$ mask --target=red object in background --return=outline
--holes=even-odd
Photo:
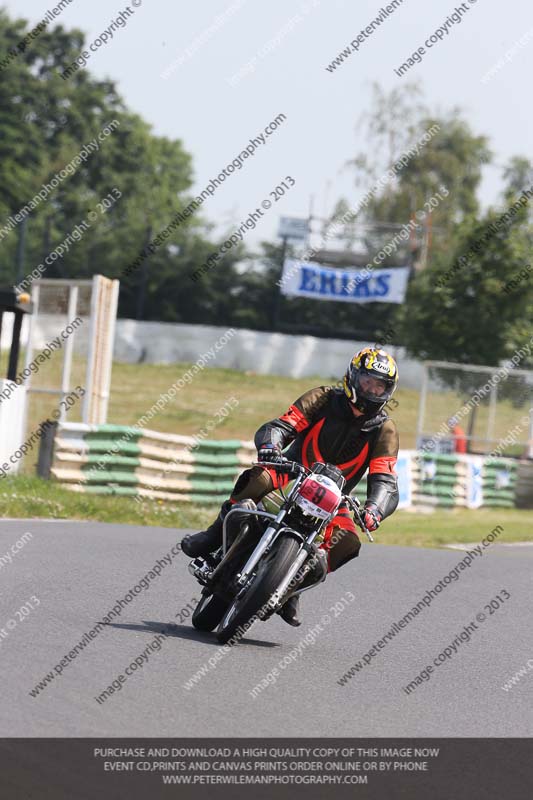
[[[454,439],[454,452],[456,453],[467,454],[467,440],[466,435],[463,429],[458,425],[457,425],[452,428],[452,432]]]

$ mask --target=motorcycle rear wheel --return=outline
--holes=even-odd
[[[213,631],[221,621],[228,607],[229,602],[210,593],[206,590],[203,590],[201,598],[192,616],[192,623],[195,628],[200,631],[207,632]]]

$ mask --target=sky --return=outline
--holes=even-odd
[[[270,197],[271,207],[262,213],[254,230],[247,230],[246,241],[251,245],[276,236],[280,216],[307,217],[312,203],[314,215],[327,215],[341,195],[354,205],[362,195],[345,163],[364,148],[364,137],[355,124],[371,107],[372,81],[387,91],[411,81],[419,82],[431,109],[439,113],[459,106],[475,133],[489,136],[496,166],[485,168],[480,194],[483,206],[499,202],[501,166],[517,153],[533,159],[533,105],[530,101],[530,81],[533,50],[533,3],[529,0],[464,0],[403,0],[369,36],[360,36],[358,47],[333,73],[325,68],[388,4],[383,0],[269,0],[268,4],[252,0],[203,0],[197,3],[156,0],[130,0],[129,7],[116,0],[73,0],[56,20],[68,28],[82,28],[91,44],[128,7],[126,26],[116,27],[112,38],[92,53],[86,68],[97,78],[112,78],[128,106],[152,125],[154,133],[180,140],[193,157],[195,188],[200,191],[281,113],[286,120],[227,179],[203,205],[203,214],[223,231],[238,225]],[[55,4],[53,0],[25,0],[22,13],[20,0],[2,3],[12,16],[22,16],[35,25]],[[402,78],[394,71],[443,25],[446,30]],[[506,62],[485,83],[481,80],[503,57]],[[284,181],[289,187],[277,199],[270,194]],[[460,16],[462,21],[451,24],[450,18]]]

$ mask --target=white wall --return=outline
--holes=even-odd
[[[246,371],[295,377],[318,376],[326,378],[342,377],[354,352],[370,342],[323,339],[310,336],[295,336],[242,329],[237,329],[235,334],[216,355],[209,365]],[[128,363],[158,363],[167,364],[182,361],[195,361],[202,353],[206,353],[228,329],[214,326],[151,322],[139,322],[127,319],[117,319],[114,360]],[[389,350],[398,361],[401,385],[408,388],[420,388],[422,375],[421,362],[405,357],[403,348],[388,346]],[[65,317],[56,315],[40,315],[35,340],[36,351],[44,346],[66,325]],[[75,333],[75,350],[86,352],[89,328],[88,323]],[[2,335],[2,349],[6,348],[10,341],[10,315],[5,314]]]
[[[286,375],[293,377],[320,376],[329,378],[343,375],[353,354],[369,342],[324,339],[308,336],[294,336],[240,329],[236,333],[216,356],[216,366],[266,374]],[[226,329],[214,326],[150,323],[139,323],[129,320],[119,320],[117,326],[117,337],[115,347],[115,358],[120,361],[133,361],[142,358],[150,362],[171,363],[178,361],[193,361],[209,349],[224,333]],[[422,375],[422,365],[414,360],[405,358],[403,348],[389,347],[390,352],[398,359],[402,386],[419,389]]]
[[[5,392],[5,396],[0,398],[0,478],[6,475],[18,473],[23,459],[15,457],[15,453],[24,442],[24,430],[26,394],[26,388],[7,380],[0,380],[0,393]],[[33,445],[33,453],[37,454],[39,446],[38,439]],[[13,461],[9,460],[13,455]]]

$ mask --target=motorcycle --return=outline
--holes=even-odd
[[[366,534],[369,540],[374,541],[363,521],[360,502],[354,497],[343,494],[345,478],[336,466],[316,461],[309,470],[300,463],[284,460],[280,462],[262,462],[260,466],[272,468],[290,478],[287,486],[271,492],[257,506],[251,499],[235,505],[226,515],[223,525],[222,546],[212,556],[194,558],[189,565],[189,570],[203,587],[201,597],[192,616],[193,627],[201,631],[216,631],[217,640],[223,644],[235,644],[258,618],[265,621],[278,611],[290,596],[301,593],[317,584],[301,587],[316,562],[318,547],[323,540],[326,529],[343,500],[353,512],[357,523]]]

